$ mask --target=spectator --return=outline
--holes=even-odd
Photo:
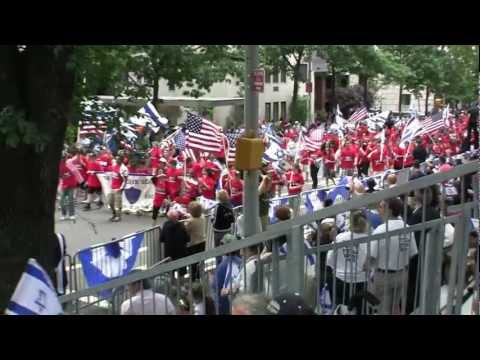
[[[222,294],[225,295],[231,294],[234,295],[238,293],[254,293],[257,291],[258,287],[257,267],[257,263],[259,259],[259,246],[255,245],[249,247],[241,249],[241,254],[245,261],[244,266],[240,269],[238,274],[233,280],[232,289],[222,289]]]
[[[276,297],[268,303],[267,309],[268,313],[272,315],[315,315],[315,313],[311,307],[307,303],[298,293],[286,293]]]
[[[403,287],[407,280],[407,272],[405,271],[411,257],[417,254],[417,246],[411,234],[398,235],[388,236],[388,239],[383,239],[371,242],[371,263],[375,268],[374,280],[375,294],[381,301],[380,314],[398,314],[404,312],[400,312],[400,303],[405,304],[405,296],[406,291]],[[403,206],[401,200],[396,197],[387,201],[381,201],[378,209],[380,214],[386,223],[380,225],[373,231],[373,235],[385,233],[387,231],[397,230],[407,227],[401,218]],[[388,240],[388,247],[386,243]]]
[[[218,315],[230,315],[230,299],[228,295],[229,291],[221,291],[224,289],[230,289],[233,285],[233,280],[238,274],[242,265],[242,261],[238,251],[226,254],[223,258],[222,262],[218,265],[215,271],[214,276],[215,297],[218,308]],[[230,234],[226,234],[221,241],[222,244],[228,244],[235,240],[235,236]]]
[[[335,304],[347,304],[349,311],[353,309],[353,304],[350,303],[350,296],[363,292],[367,286],[367,274],[364,268],[367,258],[367,243],[362,243],[357,245],[348,245],[337,250],[330,250],[327,255],[327,265],[333,272],[336,279],[335,284]],[[366,216],[361,210],[356,210],[351,212],[350,231],[341,233],[336,236],[335,242],[339,243],[359,238],[363,238],[368,236],[367,228],[368,228]],[[328,288],[333,289],[333,283],[331,283]]]
[[[164,257],[170,257],[173,261],[181,258],[187,256],[187,245],[190,241],[190,238],[184,225],[178,221],[179,215],[176,210],[170,209],[167,214],[167,220],[164,224],[162,230],[160,234],[160,242],[164,244]],[[182,272],[184,273],[184,269]]]
[[[192,285],[192,295],[194,307],[194,315],[215,315],[215,306],[212,299],[208,296],[203,297],[203,288],[201,282],[194,282]]]
[[[396,186],[397,186],[397,178],[395,174],[389,174],[387,177],[387,188],[392,188]]]
[[[258,294],[243,294],[235,298],[232,305],[232,315],[269,315],[269,312],[267,310],[268,303],[268,298],[262,295]]]
[[[216,207],[213,222],[214,239],[214,243],[215,247],[218,247],[224,235],[230,232],[232,225],[235,221],[232,205],[229,198],[228,193],[224,190],[220,190],[217,195],[217,199],[219,203]]]
[[[269,214],[270,200],[274,194],[272,194],[272,178],[268,173],[267,164],[264,164],[261,170],[262,176],[261,174],[261,179],[260,184],[258,189],[259,197],[259,214],[261,223],[262,231],[266,231],[269,221],[268,212]]]
[[[440,156],[439,159],[440,166],[439,167],[439,172],[447,172],[452,170],[453,168],[453,166],[448,163],[447,162],[445,157],[444,156]]]
[[[153,292],[148,279],[145,279],[129,284],[128,288],[129,298],[122,303],[121,308],[121,315],[175,315],[176,313],[175,308],[170,299],[165,295]],[[139,272],[142,270],[134,270],[130,273]]]
[[[378,190],[374,189],[376,188],[377,184],[374,178],[368,178],[366,184],[367,184],[367,188],[366,193],[372,193]]]
[[[185,222],[185,227],[190,239],[189,250],[189,254],[194,254],[205,250],[205,218],[202,213],[202,206],[197,202],[191,202],[188,206],[188,210],[189,216]]]

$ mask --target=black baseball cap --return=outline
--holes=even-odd
[[[267,307],[268,312],[273,315],[315,315],[314,311],[298,293],[286,293],[276,297],[271,301]]]

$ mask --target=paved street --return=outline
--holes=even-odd
[[[152,224],[151,213],[148,213],[141,216],[133,215],[123,214],[121,222],[116,223],[110,222],[111,212],[105,208],[98,210],[85,211],[81,210],[83,206],[77,207],[76,212],[77,218],[75,222],[67,220],[65,221],[59,221],[60,212],[58,210],[55,216],[55,230],[65,235],[67,243],[67,247],[68,253],[72,255],[79,250],[95,244],[109,241],[113,238],[121,237],[137,231],[149,228]]]

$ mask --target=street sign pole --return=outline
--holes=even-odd
[[[256,137],[258,126],[258,92],[262,90],[259,81],[260,72],[258,71],[259,57],[259,45],[246,45],[245,84],[245,110],[244,114],[245,126],[245,132],[248,137]],[[258,188],[259,184],[258,177],[258,170],[249,170],[244,172],[244,188],[243,197],[244,235],[248,237],[260,231],[259,226],[259,205]]]

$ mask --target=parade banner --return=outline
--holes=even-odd
[[[127,183],[122,198],[122,212],[132,213],[145,212],[153,211],[153,199],[155,192],[155,188],[151,180],[151,175],[129,174],[127,179]],[[109,173],[97,173],[97,176],[102,186],[102,191],[106,198],[111,191],[111,178]]]

